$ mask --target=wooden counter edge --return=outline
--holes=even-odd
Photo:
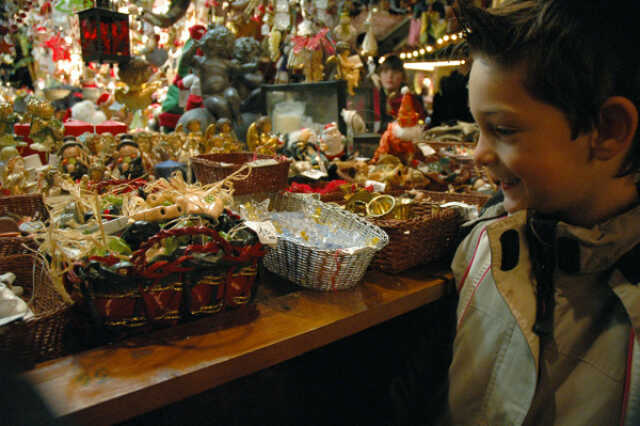
[[[61,417],[73,424],[89,424],[95,426],[120,422],[211,389],[233,380],[259,371],[364,330],[441,298],[449,291],[450,276],[446,274],[435,278],[427,276],[422,280],[409,279],[412,283],[406,293],[358,311],[346,311],[343,316],[321,326],[282,336],[263,345],[224,359],[217,359],[205,366],[196,370],[158,380],[151,384],[119,394],[100,393],[93,399],[80,403],[76,401],[55,401],[61,396],[55,392],[57,377],[48,377],[44,371],[56,364],[67,363],[67,365],[78,364],[76,360],[88,356],[92,351],[73,355],[42,364],[26,374]],[[324,296],[317,292],[301,290],[296,293],[305,303],[320,304]],[[258,308],[268,310],[273,301],[292,295],[271,299],[269,304],[258,303]],[[375,284],[365,282],[369,290],[378,291]],[[65,377],[66,382],[72,381],[71,377]],[[388,276],[392,279],[404,278]]]

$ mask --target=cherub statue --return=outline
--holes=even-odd
[[[260,43],[255,39],[251,37],[241,37],[235,40],[233,55],[233,60],[239,65],[245,65],[256,68],[252,71],[248,71],[243,73],[234,74],[234,86],[237,90],[239,95],[243,102],[243,106],[260,96],[260,85],[264,83],[264,75],[258,68],[258,63],[261,53]]]
[[[38,178],[38,190],[43,196],[48,197],[57,196],[62,193],[62,179],[60,171],[56,168],[49,165],[42,169],[39,173]]]
[[[200,79],[201,91],[205,107],[217,118],[225,117],[235,122],[240,121],[240,105],[241,101],[236,88],[231,85],[232,75],[245,73],[253,71],[258,67],[253,63],[239,65],[231,60],[235,37],[225,26],[216,26],[209,29],[201,39],[194,42],[183,54],[182,61],[185,65],[192,67]],[[203,52],[202,56],[195,55],[198,48]]]

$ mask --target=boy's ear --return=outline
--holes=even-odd
[[[626,152],[629,147],[632,143],[638,126],[638,110],[634,104],[628,98],[620,96],[614,96],[607,99],[601,106],[598,127],[598,134],[592,141],[592,154],[594,158],[601,160],[608,160],[614,157],[621,152]]]

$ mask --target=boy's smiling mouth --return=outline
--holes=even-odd
[[[521,180],[519,178],[511,177],[511,178],[499,180],[501,188],[504,190],[508,190],[514,187],[519,184]]]

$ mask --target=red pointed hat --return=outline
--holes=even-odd
[[[419,114],[415,110],[412,96],[409,91],[408,87],[403,87],[402,91],[403,95],[400,107],[397,114],[397,120],[398,124],[402,127],[412,127],[418,125]]]

